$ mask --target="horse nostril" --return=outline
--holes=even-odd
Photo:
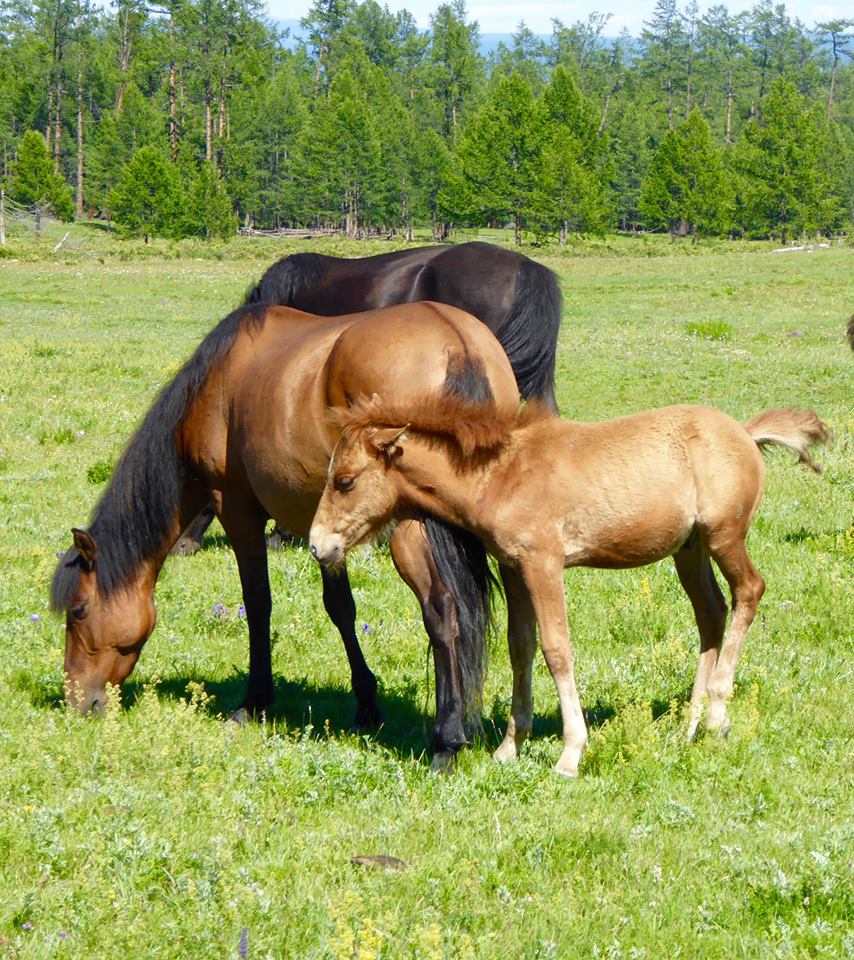
[[[318,552],[316,547],[314,544],[310,544],[310,552],[312,556],[316,559],[318,559]]]

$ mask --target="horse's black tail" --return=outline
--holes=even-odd
[[[428,538],[440,577],[456,601],[458,629],[457,658],[463,705],[463,724],[467,736],[470,737],[481,731],[482,695],[485,669],[486,635],[492,620],[492,596],[497,583],[490,570],[484,545],[476,536],[428,515],[424,521]]]
[[[555,369],[557,342],[562,312],[562,294],[555,274],[537,262],[524,258],[517,275],[515,297],[507,316],[495,332],[511,363],[521,395],[527,399],[538,399],[553,409],[557,409],[555,397]]]
[[[323,270],[320,257],[312,253],[301,253],[288,256],[278,261],[268,268],[259,282],[248,289],[244,300],[244,304],[256,304],[289,306],[295,304],[297,295],[302,289],[310,288],[320,280]]]

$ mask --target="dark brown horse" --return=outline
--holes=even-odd
[[[120,461],[86,531],[74,530],[74,544],[57,567],[52,589],[52,606],[66,613],[65,669],[71,702],[83,711],[103,705],[108,684],[121,684],[131,672],[155,624],[154,589],[162,563],[186,523],[211,499],[237,557],[250,635],[250,675],[246,707],[264,707],[273,700],[269,628],[271,607],[264,529],[269,516],[295,534],[307,537],[338,431],[328,416],[329,409],[380,389],[406,400],[422,392],[493,400],[508,412],[516,407],[519,397],[511,367],[498,343],[480,321],[453,307],[422,302],[328,320],[288,308],[245,306],[226,318],[210,333],[151,408]],[[401,525],[390,541],[396,565],[422,604],[437,666],[437,720],[434,739],[440,764],[466,741],[463,707],[479,711],[481,640],[471,651],[457,648],[455,622],[442,632],[447,613],[439,609],[437,565],[419,524]],[[353,628],[355,616],[347,579],[323,573],[324,601],[346,644],[361,723],[377,720],[376,681],[363,659]],[[345,590],[351,605],[340,602]]]

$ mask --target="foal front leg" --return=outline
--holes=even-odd
[[[536,646],[536,617],[527,588],[521,575],[517,570],[501,565],[499,569],[506,597],[508,616],[508,644],[513,676],[513,688],[510,715],[505,738],[493,755],[495,759],[501,762],[517,758],[523,744],[530,735],[532,728],[532,667]]]
[[[587,732],[574,677],[574,656],[569,634],[563,579],[563,565],[561,560],[528,561],[521,566],[522,575],[533,605],[540,631],[541,645],[546,663],[555,683],[560,703],[562,718],[563,747],[561,755],[554,769],[563,776],[572,777],[577,776],[579,763],[587,741]]]

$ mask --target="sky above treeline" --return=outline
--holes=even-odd
[[[513,33],[521,20],[535,33],[550,34],[552,19],[559,19],[566,25],[585,19],[596,9],[612,13],[605,35],[616,35],[625,27],[632,35],[640,35],[645,20],[651,19],[654,7],[654,0],[639,3],[634,0],[616,0],[593,8],[588,3],[548,0],[529,0],[525,3],[509,2],[468,2],[469,18],[478,22],[482,33]],[[799,19],[809,28],[820,22],[852,16],[852,6],[849,0],[844,3],[815,3],[810,0],[793,0],[784,4],[790,17]],[[407,9],[415,16],[419,26],[426,28],[433,13],[442,0],[378,0],[392,11]],[[305,16],[310,6],[310,0],[266,0],[270,17],[277,20],[298,19]],[[729,2],[727,6],[735,13],[753,7],[753,0],[746,0],[742,3]],[[700,3],[700,9],[703,13],[712,3]]]

